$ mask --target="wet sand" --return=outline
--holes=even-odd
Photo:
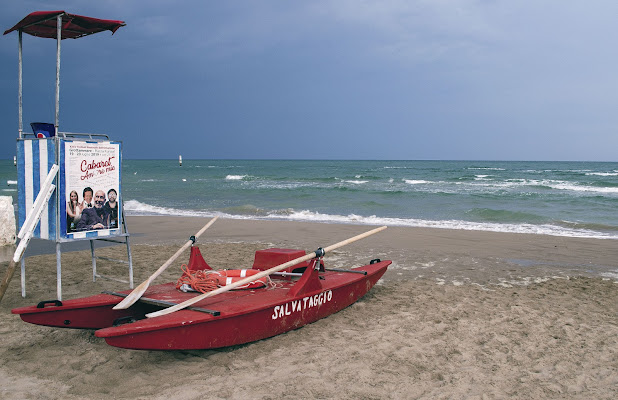
[[[374,399],[444,398],[605,399],[618,398],[618,245],[616,241],[468,231],[392,227],[383,232],[337,250],[325,257],[326,264],[335,267],[359,266],[375,258],[394,260],[383,279],[360,301],[341,312],[297,330],[250,344],[215,350],[164,352],[123,350],[109,346],[90,331],[40,327],[22,322],[10,309],[56,298],[55,253],[32,256],[26,260],[27,298],[21,298],[18,270],[0,306],[0,399],[187,399],[220,398],[300,399],[313,398]],[[316,250],[373,228],[365,226],[269,221],[219,220],[198,240],[206,261],[215,268],[252,266],[254,250],[273,246]],[[143,281],[209,220],[175,217],[129,217],[136,285]],[[63,294],[65,299],[129,288],[126,284],[100,278],[93,282],[89,250],[63,253]],[[127,280],[126,267],[99,259],[98,273]],[[188,252],[154,282],[162,283],[178,279],[181,264],[188,260]],[[118,258],[127,257],[122,245],[97,249],[97,255]],[[8,262],[1,262],[0,273],[4,275]]]

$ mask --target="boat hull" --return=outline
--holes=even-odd
[[[355,302],[367,293],[384,274],[391,261],[381,261],[353,269],[357,272],[321,272],[308,270],[299,281],[280,281],[275,288],[226,292],[203,300],[193,305],[197,310],[186,309],[154,318],[145,318],[145,314],[161,309],[162,307],[140,301],[124,311],[111,308],[123,299],[118,295],[103,294],[64,302],[62,306],[27,307],[11,310],[27,322],[43,325],[60,327],[96,329],[95,335],[105,339],[108,344],[121,348],[149,350],[179,350],[219,348],[247,343],[281,334],[318,320],[339,311]],[[195,296],[195,294],[178,292],[172,283],[150,287],[143,296],[147,300],[177,304]],[[129,322],[113,326],[120,318]]]
[[[12,310],[12,314],[19,314],[23,321],[34,324],[47,326],[80,329],[100,329],[112,326],[115,320],[135,315],[138,309],[115,310],[111,309],[123,298],[117,296],[102,294],[85,298],[70,300],[62,302],[60,306],[55,305],[51,302],[44,306],[40,302],[38,306],[32,306],[17,308]],[[145,315],[146,309],[139,314]],[[141,304],[139,308],[144,308]]]

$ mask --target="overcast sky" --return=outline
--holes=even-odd
[[[561,160],[618,161],[618,1],[578,1],[404,0],[400,1],[320,0],[289,1],[109,0],[87,1],[0,0],[0,27],[3,32],[34,10],[60,10],[98,18],[124,20],[127,25],[120,30],[62,42],[60,131],[106,133],[123,143],[123,157],[129,158],[227,158]],[[24,35],[24,130],[34,121],[54,121],[55,41]],[[17,32],[0,37],[0,158],[13,158],[18,126],[17,97]]]

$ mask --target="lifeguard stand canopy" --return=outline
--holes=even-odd
[[[106,20],[72,14],[61,11],[38,11],[32,12],[11,28],[5,31],[4,35],[17,30],[19,34],[18,62],[19,66],[18,88],[19,132],[20,139],[23,133],[22,78],[22,33],[24,32],[33,36],[57,39],[56,84],[55,117],[54,125],[57,133],[59,124],[60,59],[61,39],[74,39],[108,30],[114,33],[121,27],[126,25],[124,21],[114,20]]]
[[[65,39],[69,38],[74,39],[84,36],[108,30],[114,33],[121,27],[125,25],[124,21],[114,20],[106,20],[66,13],[65,11],[37,11],[28,15],[13,27],[5,31],[4,35],[16,30],[20,30],[33,36],[58,39],[58,30],[57,17],[62,15],[61,39]]]

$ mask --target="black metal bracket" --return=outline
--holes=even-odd
[[[320,247],[315,252],[315,254],[317,258],[321,258],[324,257],[325,253],[324,249]]]

